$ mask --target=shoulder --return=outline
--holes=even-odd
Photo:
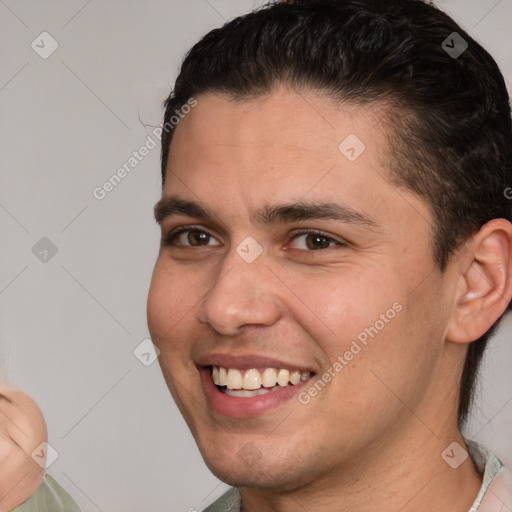
[[[41,483],[34,494],[27,500],[12,511],[13,512],[80,512],[80,509],[71,496],[49,475],[45,474]]]

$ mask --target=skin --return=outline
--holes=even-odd
[[[512,293],[510,279],[511,224],[501,219],[488,223],[457,252],[442,275],[436,267],[432,253],[433,215],[424,200],[389,183],[389,138],[382,120],[384,109],[336,105],[312,91],[293,91],[282,85],[266,96],[250,101],[234,101],[211,93],[198,96],[198,105],[177,125],[172,142],[163,199],[175,195],[205,204],[216,213],[214,218],[203,219],[181,214],[161,219],[163,236],[175,228],[192,224],[208,234],[199,245],[186,233],[159,251],[148,299],[148,322],[153,341],[161,351],[159,360],[166,382],[198,445],[206,464],[218,478],[241,489],[244,511],[268,510],[285,512],[297,509],[298,503],[307,511],[363,511],[399,510],[403,512],[441,510],[468,511],[482,482],[469,458],[454,471],[440,456],[452,441],[465,446],[457,426],[458,381],[468,343],[484,333],[505,308]],[[377,321],[396,302],[403,308],[306,406],[293,399],[266,413],[246,418],[225,417],[213,410],[201,386],[197,361],[209,353],[265,355],[313,368],[318,377],[349,349],[356,336]],[[287,203],[301,200],[329,201],[344,204],[373,221],[372,226],[334,220],[305,220],[267,226],[258,223],[251,215],[266,203]],[[337,148],[348,134],[355,134],[367,147],[352,163]],[[237,254],[236,247],[250,235],[265,249],[250,265]],[[318,250],[311,235],[297,234],[304,228],[320,230],[335,241],[323,240]],[[253,463],[242,455],[251,452]]]
[[[41,482],[45,471],[32,457],[32,452],[38,447],[40,443],[47,440],[47,429],[45,421],[39,407],[28,395],[6,384],[1,384],[0,389],[0,465],[1,472],[0,483],[0,511],[8,511],[24,502],[34,493]]]

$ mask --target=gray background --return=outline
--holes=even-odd
[[[160,191],[158,146],[103,200],[94,199],[93,188],[100,186],[144,143],[151,129],[142,125],[159,125],[161,102],[169,92],[184,52],[205,32],[260,3],[247,0],[58,1],[0,0],[0,185],[1,262],[0,267],[0,369],[7,379],[33,396],[46,415],[50,443],[60,455],[48,470],[74,497],[84,512],[147,511],[202,509],[227,488],[208,472],[167,390],[157,363],[145,367],[132,352],[147,336],[145,304],[153,263],[157,254],[159,234],[151,213]],[[488,444],[512,467],[512,371],[511,319],[507,319],[489,349],[478,401],[468,434]],[[494,55],[510,84],[512,80],[512,0],[438,0],[439,4]],[[43,60],[30,45],[46,30],[60,45],[51,56]],[[57,247],[56,255],[44,254],[31,249],[45,236]],[[50,48],[50,40],[45,38],[44,51]],[[38,251],[49,250],[45,240]]]

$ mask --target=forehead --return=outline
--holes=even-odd
[[[346,104],[341,105],[313,91],[298,91],[282,86],[266,95],[250,100],[235,100],[211,93],[197,97],[197,106],[176,126],[171,143],[166,178],[167,183],[186,171],[187,178],[200,171],[203,179],[215,179],[230,183],[235,179],[247,188],[263,181],[269,185],[282,184],[284,178],[288,187],[300,182],[300,192],[306,184],[324,186],[322,177],[328,174],[344,175],[344,179],[350,179],[350,173],[357,173],[360,181],[366,177],[360,171],[366,168],[366,174],[374,173],[373,169],[378,169],[383,178],[386,173],[382,161],[388,150],[387,131],[383,122],[382,107],[367,108]],[[331,172],[336,167],[336,173]]]
[[[211,152],[214,147],[218,153],[230,155],[238,148],[246,154],[251,149],[262,157],[266,156],[265,148],[279,147],[279,154],[292,154],[299,157],[304,154],[327,155],[338,158],[340,154],[338,146],[348,135],[358,135],[360,140],[372,137],[374,147],[377,139],[381,142],[387,133],[382,122],[384,106],[380,104],[367,108],[347,103],[341,104],[329,98],[324,94],[309,90],[297,90],[281,85],[265,95],[250,99],[233,99],[222,95],[210,93],[200,95],[197,99],[197,105],[176,127],[170,149],[171,157],[178,151],[181,156],[186,148],[181,142],[193,143],[194,151],[208,148]]]
[[[390,182],[387,164],[391,148],[385,105],[362,106],[351,104],[342,104],[312,91],[296,91],[283,86],[264,96],[249,100],[235,100],[209,93],[197,97],[197,104],[177,125],[171,143],[163,198],[176,194],[183,198],[210,206],[213,211],[222,211],[233,220],[247,211],[249,216],[266,204],[295,203],[307,198],[313,202],[341,203],[371,219],[389,218],[391,223],[403,224],[398,231],[410,229],[410,220],[404,224],[401,220],[406,216],[425,225],[424,234],[431,233],[432,218],[429,209],[422,199],[410,192],[398,189]]]

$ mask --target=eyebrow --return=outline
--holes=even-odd
[[[307,201],[298,202],[275,205],[276,204],[266,204],[253,214],[253,218],[256,223],[266,226],[308,220],[334,220],[346,223],[365,226],[375,230],[379,230],[379,225],[369,217],[345,205],[331,202]],[[180,214],[204,220],[219,219],[218,215],[204,204],[175,196],[170,196],[159,199],[154,208],[155,219],[160,225],[166,218]]]

